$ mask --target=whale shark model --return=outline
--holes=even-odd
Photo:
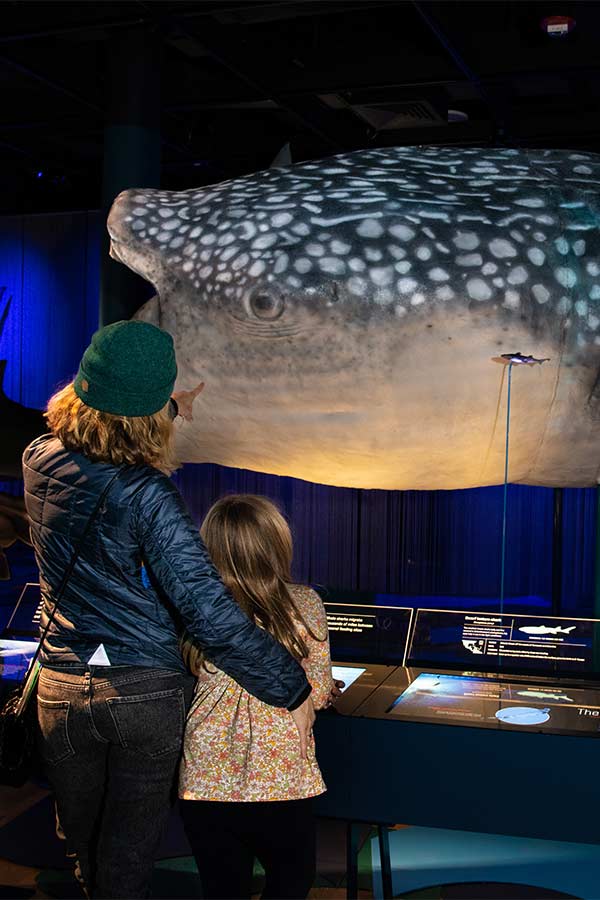
[[[569,634],[575,630],[576,626],[572,626],[564,628],[560,626],[553,627],[545,625],[540,625],[536,626],[530,626],[520,627],[519,631],[532,635],[548,635]]]
[[[175,339],[181,388],[206,382],[194,422],[182,425],[177,439],[183,461],[218,463],[341,486],[390,489],[452,489],[503,482],[506,384],[506,357],[520,356],[536,366],[518,366],[513,376],[509,478],[512,482],[566,486],[596,485],[600,463],[600,156],[566,151],[413,147],[362,151],[266,171],[217,185],[177,192],[135,189],[118,196],[108,219],[113,255],[153,284],[158,294],[137,315],[167,329]]]

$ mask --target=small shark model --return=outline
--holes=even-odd
[[[501,354],[501,358],[512,364],[523,365],[533,365],[537,364],[540,365],[547,361],[550,361],[550,358],[536,358],[530,355],[524,355],[520,352],[515,353]]]
[[[575,702],[570,698],[563,694],[558,694],[540,691],[525,690],[527,691],[519,691],[518,695],[526,698],[549,699],[557,701],[562,700],[569,702]]]
[[[558,626],[552,627],[545,625],[538,625],[536,626],[527,626],[519,628],[519,631],[532,635],[561,634],[570,634],[577,626],[572,626],[565,628]]]

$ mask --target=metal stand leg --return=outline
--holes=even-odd
[[[359,845],[358,833],[359,827],[354,823],[348,820],[346,828],[346,859],[347,881],[347,888],[346,893],[348,900],[357,900],[358,896],[358,843]]]
[[[382,891],[384,900],[389,900],[393,897],[391,865],[388,827],[384,825],[377,825],[379,844],[382,882]]]

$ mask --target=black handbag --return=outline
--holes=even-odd
[[[110,480],[101,493],[94,509],[86,523],[56,593],[52,610],[35,653],[32,658],[23,681],[10,695],[0,711],[0,784],[16,787],[22,786],[34,772],[37,728],[37,685],[41,668],[39,657],[49,630],[55,618],[58,606],[91,526],[96,518],[113,483],[119,475],[118,471]]]

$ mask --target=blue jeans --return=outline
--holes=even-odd
[[[148,898],[153,864],[174,795],[175,781],[180,755],[186,714],[193,691],[194,679],[175,671],[128,666],[114,667],[43,667],[38,686],[38,713],[41,755],[56,798],[58,817],[71,851],[76,856],[88,896],[95,898]]]

